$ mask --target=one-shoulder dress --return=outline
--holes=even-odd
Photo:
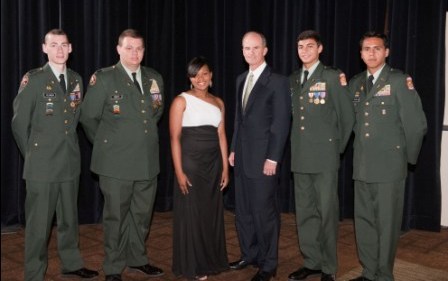
[[[198,276],[217,274],[228,269],[228,264],[224,226],[222,191],[220,191],[220,182],[222,170],[222,158],[219,143],[217,128],[221,121],[222,116],[219,108],[185,92],[180,95],[186,99],[186,108],[183,114],[181,142],[182,169],[192,184],[187,195],[182,194],[176,179],[174,184],[173,215],[173,261],[172,270],[175,275],[187,278],[194,278]]]

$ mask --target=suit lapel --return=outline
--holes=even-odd
[[[261,88],[269,82],[269,78],[271,73],[269,66],[266,66],[266,67],[263,71],[258,79],[254,85],[250,94],[246,107],[245,112],[249,112],[248,111],[256,99],[258,95],[262,94]]]
[[[241,115],[245,115],[242,113],[244,113],[242,109],[242,100],[243,96],[244,88],[245,83],[248,72],[247,70],[245,73],[241,74],[237,87],[238,91],[237,98],[238,110],[240,111]]]
[[[301,94],[308,92],[309,88],[321,79],[323,70],[324,68],[322,64],[322,63],[319,62],[319,63],[315,70],[312,74],[307,80],[303,86],[304,87],[299,86],[301,87],[300,93],[301,91]],[[303,68],[300,74],[303,72]],[[301,76],[299,82],[300,85],[300,82]]]
[[[142,95],[134,84],[132,80],[129,76],[124,68],[120,62],[119,61],[116,65],[116,66],[119,71],[118,79],[122,80],[124,82],[120,83],[117,84],[121,85],[126,85],[126,89],[122,89],[126,92],[133,92],[133,94],[140,95]],[[143,78],[143,72],[142,74],[142,80]]]
[[[43,68],[45,72],[47,75],[48,82],[47,83],[47,87],[51,87],[53,92],[55,92],[57,96],[63,97],[64,95],[64,93],[59,83],[59,81],[57,77],[56,77],[48,63],[43,67]]]
[[[367,93],[366,99],[370,99],[374,97],[377,92],[382,88],[383,88],[387,81],[389,76],[390,70],[390,66],[389,66],[386,64],[380,74],[377,80],[373,86],[369,93]],[[365,88],[366,78],[365,80],[364,78],[364,90]],[[365,78],[367,75],[366,73]]]

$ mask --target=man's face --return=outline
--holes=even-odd
[[[249,65],[250,69],[255,69],[262,64],[265,60],[265,56],[267,53],[267,47],[263,45],[262,38],[258,34],[254,33],[248,33],[243,39],[242,43],[243,55],[246,61]]]
[[[49,62],[53,64],[60,65],[65,64],[68,59],[69,55],[72,51],[72,47],[68,40],[67,36],[63,35],[47,34],[45,38],[45,42],[42,46],[43,52],[47,54]]]
[[[389,49],[385,47],[384,42],[381,38],[372,37],[364,39],[360,53],[361,53],[361,57],[370,73],[372,74],[378,70],[385,62],[389,54]]]
[[[322,45],[318,45],[316,41],[313,39],[309,38],[309,39],[300,40],[297,45],[298,56],[306,68],[310,68],[313,64],[319,60],[319,56],[323,49]]]
[[[120,60],[123,65],[132,70],[138,69],[143,58],[145,49],[143,45],[143,40],[140,38],[124,37],[121,44],[117,46],[117,51],[120,57]]]

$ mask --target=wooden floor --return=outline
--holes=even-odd
[[[413,230],[403,234],[400,240],[397,256],[398,259],[427,267],[431,269],[447,271],[447,281],[448,279],[448,230],[444,229],[439,233]],[[162,268],[166,274],[160,278],[151,278],[150,280],[185,280],[176,277],[171,273],[172,245],[172,212],[155,213],[147,245],[149,257],[151,263]],[[303,260],[299,252],[294,214],[282,214],[282,224],[279,248],[279,265],[276,280],[287,280],[288,274],[297,269],[301,264]],[[23,280],[24,230],[19,228],[16,232],[2,233],[1,246],[1,280]],[[86,267],[101,271],[99,280],[104,280],[104,275],[101,269],[104,256],[103,249],[103,234],[102,225],[81,225],[80,230],[80,246]],[[339,231],[338,250],[339,267],[338,280],[345,274],[360,267],[356,253],[353,225],[352,220],[345,220],[340,223]],[[234,215],[226,210],[225,215],[227,246],[229,261],[238,260],[240,253],[234,223]],[[49,246],[49,264],[45,280],[68,280],[60,277],[60,264],[56,249],[56,235],[54,231]],[[248,268],[238,271],[228,271],[215,276],[210,276],[207,280],[227,280],[238,281],[249,280],[256,272],[256,268]],[[149,280],[145,276],[137,273],[131,273],[126,270],[123,274],[124,280]]]

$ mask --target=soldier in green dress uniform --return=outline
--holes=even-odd
[[[387,281],[394,280],[393,271],[394,260],[401,227],[405,186],[408,164],[416,164],[423,139],[427,129],[426,120],[418,93],[415,89],[411,77],[398,70],[391,68],[385,61],[389,54],[388,41],[386,35],[373,32],[367,32],[360,41],[361,57],[367,67],[366,71],[362,72],[351,79],[349,85],[356,114],[353,170],[353,178],[355,182],[355,226],[358,255],[363,267],[362,276],[351,280],[370,280]]]
[[[354,114],[344,73],[324,65],[318,60],[323,48],[320,36],[316,31],[308,30],[301,33],[297,39],[297,45],[298,55],[303,64],[302,69],[293,73],[290,77],[293,107],[293,122],[291,131],[292,171],[294,175],[294,182],[296,217],[300,248],[304,258],[303,266],[288,276],[290,281],[303,280],[316,275],[321,275],[321,281],[334,280],[337,269],[337,235],[339,215],[338,186],[338,171],[340,163],[340,154],[344,152],[348,140],[351,134],[354,122]]]
[[[62,266],[63,277],[79,277],[87,279],[96,277],[98,272],[84,268],[78,245],[78,212],[77,205],[80,169],[80,153],[76,129],[79,117],[79,107],[81,103],[83,94],[83,85],[81,77],[77,73],[66,67],[66,62],[72,50],[72,47],[65,32],[59,29],[53,29],[46,34],[42,48],[48,57],[48,63],[40,68],[29,71],[22,79],[18,94],[14,100],[14,114],[12,120],[12,132],[25,162],[23,176],[26,181],[25,217],[26,221],[25,234],[25,280],[44,280],[45,273],[48,265],[48,254],[47,245],[50,234],[55,212],[57,217],[57,231],[58,251]]]
[[[91,170],[99,176],[99,184],[105,199],[103,213],[105,256],[103,267],[107,280],[121,280],[121,274],[126,266],[131,270],[139,271],[151,277],[163,276],[163,270],[149,264],[145,244],[149,230],[157,186],[157,176],[159,172],[158,122],[163,112],[163,81],[161,75],[153,69],[140,65],[145,51],[143,38],[136,30],[128,29],[119,35],[117,50],[121,61],[113,66],[99,70],[91,77],[85,100],[82,107],[80,120],[88,138],[93,144]]]

